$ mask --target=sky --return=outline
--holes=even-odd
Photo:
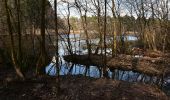
[[[61,1],[63,0],[57,0],[58,2],[58,12],[60,17],[65,16],[66,16],[68,12],[67,11],[67,5],[65,2],[64,5]],[[70,16],[79,17],[80,17],[79,12],[77,11],[78,10],[73,7],[71,7],[70,10]],[[121,16],[123,16],[127,14],[128,13],[124,11],[126,10],[121,10]],[[95,14],[93,13],[88,11],[87,14],[87,16],[91,16]],[[74,3],[75,0],[65,0],[63,1],[68,1],[70,3]],[[52,5],[54,5],[54,0],[49,0]],[[111,15],[109,16],[112,16],[111,12],[108,11],[112,11],[110,10],[106,10],[109,12],[107,13]],[[95,8],[93,6],[89,6],[93,9]],[[110,9],[109,6],[108,8]]]
[[[65,3],[60,2],[63,0],[57,0],[58,4],[58,8],[57,6],[59,16],[62,17],[67,15],[68,14],[67,9],[67,4]],[[79,14],[76,9],[73,9],[73,6],[70,10],[70,16],[80,17],[79,16]],[[49,0],[52,6],[54,5],[54,0]],[[71,3],[72,3],[75,1],[73,0],[65,0],[63,1],[67,1]]]
[[[66,16],[68,12],[67,11],[67,3],[64,3],[64,4],[61,2],[62,0],[57,0],[58,2],[58,13],[60,17],[62,17]],[[70,10],[70,16],[79,17],[80,17],[79,12],[73,7],[71,7]],[[130,15],[129,11],[128,11],[125,9],[124,8],[121,4],[120,14],[121,16],[125,16],[126,14],[129,15]],[[63,0],[66,1],[70,3],[74,3],[74,0]],[[112,16],[111,10],[108,10],[108,15]],[[87,15],[90,16],[95,14],[93,13],[88,12]],[[135,12],[133,12],[133,16],[136,18],[137,18],[137,14],[136,16]],[[53,6],[54,4],[54,2],[53,4],[54,0],[48,0],[50,1]],[[170,10],[170,1],[168,5],[168,6]],[[168,16],[169,14],[168,18],[169,17],[170,20],[170,14],[169,12]],[[91,5],[90,7],[93,9],[93,8]]]

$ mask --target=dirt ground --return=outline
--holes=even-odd
[[[96,79],[88,77],[85,77],[81,75],[73,76],[72,75],[66,76],[61,76],[60,79],[60,88],[59,95],[57,91],[56,77],[45,76],[28,79],[24,81],[18,80],[16,78],[15,73],[10,68],[10,70],[0,68],[0,100],[169,100],[166,94],[156,87],[140,83],[133,83],[122,81],[116,81],[111,79],[99,78],[101,79]],[[7,72],[4,71],[6,70]]]

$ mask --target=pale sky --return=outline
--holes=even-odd
[[[66,16],[68,12],[67,11],[67,3],[60,2],[63,1],[61,0],[57,0],[58,4],[58,9],[57,7],[58,11],[60,17]],[[70,9],[70,15],[72,16],[79,17],[80,16],[75,8],[74,10],[73,7]],[[70,2],[68,3],[72,3],[75,1],[73,0],[64,0],[65,1]],[[52,6],[54,5],[54,0],[48,0],[50,1]]]
[[[68,12],[67,9],[67,3],[60,2],[62,1],[62,0],[58,0],[58,12],[60,17],[66,16]],[[71,7],[70,10],[70,16],[80,17],[78,10],[73,7]],[[127,10],[125,13],[125,10],[121,10],[120,12],[122,17],[123,16],[127,14]],[[93,10],[91,10],[87,12],[87,16],[91,16],[95,14],[91,11]],[[63,0],[66,1],[70,3],[74,3],[75,0]],[[112,16],[111,11],[112,10],[106,10],[108,11],[108,15]],[[51,3],[53,7],[54,4],[54,0],[49,0]],[[94,9],[94,6],[90,6],[90,8]],[[110,9],[109,7],[108,9]],[[89,5],[88,6],[89,8]]]
[[[62,17],[66,16],[68,12],[67,11],[67,3],[60,2],[63,0],[57,0],[58,2],[58,13],[60,17]],[[80,16],[77,10],[73,7],[71,7],[70,10],[70,16],[80,17]],[[127,10],[128,9],[124,9],[124,8],[121,4],[120,6],[120,11],[119,11],[121,16],[123,16],[127,14],[127,15],[131,15],[130,14]],[[87,15],[89,16],[94,15],[94,13],[88,11]],[[66,1],[70,3],[74,3],[74,0],[64,0],[62,1]],[[51,3],[53,7],[54,4],[54,2],[53,4],[54,0],[49,0]],[[108,15],[112,15],[111,12],[111,10],[108,10]],[[136,16],[135,12],[133,12],[133,16],[136,18],[137,18],[137,14]],[[169,10],[170,8],[170,1],[168,4]],[[89,7],[93,9],[95,7],[93,6],[88,5],[91,6]],[[170,13],[169,16],[170,18]],[[91,9],[90,11],[92,11]]]

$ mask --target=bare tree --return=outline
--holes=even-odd
[[[21,42],[22,44],[21,38],[22,34],[21,36],[21,24],[20,23],[21,21],[20,12],[21,14],[20,9],[20,0],[15,0],[15,4],[17,8],[17,25],[18,39],[18,45],[19,51],[18,52],[19,58],[19,62],[22,62],[22,45]]]
[[[85,36],[86,36],[86,42],[88,50],[88,54],[90,57],[91,53],[91,45],[89,41],[90,41],[87,28],[87,10],[88,12],[87,5],[87,1],[85,1],[85,6],[83,6],[79,0],[75,0],[75,5],[78,10],[80,14],[81,21]],[[84,14],[83,16],[82,10],[83,8]]]
[[[106,63],[107,65],[107,58],[106,53],[107,47],[106,38],[106,34],[107,30],[106,32],[107,22],[107,0],[105,0],[105,4],[104,2],[105,6],[104,8],[105,10],[104,23],[104,35],[103,33],[104,37],[103,35],[104,40],[103,38],[104,42],[104,62],[103,75],[104,77],[108,77],[107,67]]]
[[[41,3],[41,34],[40,49],[40,55],[37,62],[37,66],[36,73],[39,74],[45,74],[45,67],[48,63],[48,58],[45,46],[46,42],[45,41],[45,13],[47,1],[46,0],[42,0]]]
[[[95,55],[96,53],[97,55],[100,48],[101,47],[102,47],[103,40],[101,39],[103,39],[102,36],[102,31],[101,27],[102,29],[102,24],[101,11],[101,4],[100,0],[97,0],[97,2],[96,4],[96,0],[93,0],[93,3],[97,11],[97,28],[98,26],[97,30],[98,28],[99,37],[100,39],[97,47],[95,51]],[[101,51],[101,53],[102,53],[102,52]]]
[[[114,57],[117,53],[117,39],[116,26],[116,21],[115,8],[115,2],[116,1],[112,0],[112,11],[113,21],[113,25],[112,29],[114,30],[112,30],[113,34],[113,40],[112,53],[112,57]]]
[[[8,26],[9,36],[10,34],[10,38],[11,42],[10,40],[11,44],[10,43],[11,51],[11,57],[13,65],[17,74],[20,78],[25,79],[24,74],[23,76],[23,72],[22,74],[20,67],[21,68],[18,63],[17,61],[15,49],[13,48],[15,48],[14,45],[13,28],[12,26],[10,14],[7,2],[7,0],[4,0],[5,7],[6,13],[6,18]]]
[[[57,72],[56,70],[57,74],[57,86],[58,92],[59,94],[60,88],[60,77],[59,72],[60,74],[59,63],[59,56],[58,43],[59,40],[58,35],[59,37],[58,30],[58,25],[57,12],[57,0],[54,0],[54,9],[55,13],[54,11],[55,21],[54,19],[55,23],[55,27],[56,39],[56,58],[55,56],[56,60],[56,66]]]

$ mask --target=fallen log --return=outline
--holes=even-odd
[[[161,57],[154,58],[148,57],[141,57],[137,58],[130,55],[118,55],[118,56],[113,58],[107,57],[107,64],[106,66],[112,71],[116,69],[121,70],[128,71],[132,71],[148,75],[149,76],[155,76],[160,77],[165,76],[163,77],[170,75],[170,63],[167,61],[169,61],[167,57],[165,61],[165,58]],[[103,56],[99,55],[95,55],[93,54],[89,56],[87,55],[68,55],[64,56],[64,60],[68,62],[76,63],[77,64],[81,64],[87,66],[94,66],[101,67],[105,66],[103,62]]]

